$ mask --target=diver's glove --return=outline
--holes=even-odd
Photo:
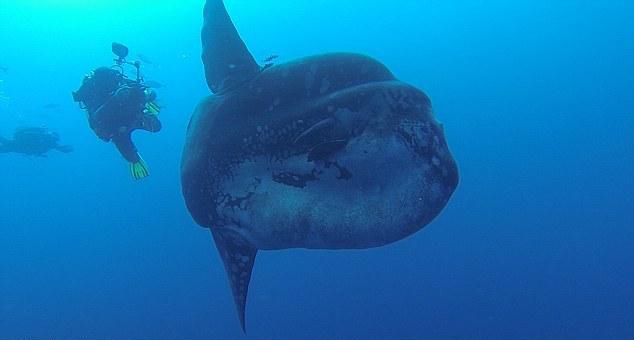
[[[156,102],[152,101],[146,103],[144,111],[145,114],[157,116],[160,112],[160,107]]]
[[[149,176],[149,173],[148,168],[146,164],[143,159],[139,157],[138,161],[134,163],[130,163],[130,171],[132,176],[135,180],[139,180]]]

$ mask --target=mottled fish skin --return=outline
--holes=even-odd
[[[370,58],[354,54],[328,54],[268,68],[238,91],[206,98],[198,107],[190,123],[183,161],[183,190],[189,208],[198,224],[212,228],[229,228],[237,232],[259,249],[310,248],[340,249],[375,247],[398,240],[420,229],[440,212],[457,185],[457,168],[447,148],[442,129],[432,116],[429,99],[419,90],[398,80],[380,63]],[[319,144],[346,140],[328,159],[311,160],[308,153]],[[320,124],[325,125],[315,133],[309,130]]]

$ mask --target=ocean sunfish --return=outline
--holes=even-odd
[[[411,235],[432,221],[444,208],[458,183],[458,170],[446,143],[443,128],[433,116],[429,98],[420,90],[399,80],[380,62],[360,54],[338,53],[313,56],[265,68],[257,64],[236,30],[221,0],[206,0],[202,32],[203,60],[208,87],[213,94],[203,99],[195,110],[188,127],[181,165],[182,190],[188,210],[199,225],[210,229],[225,266],[243,330],[248,286],[257,251],[293,248],[328,249],[359,249],[382,246]]]

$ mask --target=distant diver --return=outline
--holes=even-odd
[[[45,157],[50,150],[56,150],[63,153],[69,153],[73,151],[73,147],[69,145],[60,145],[59,142],[60,138],[58,134],[43,127],[23,127],[17,129],[14,133],[13,140],[10,140],[0,137],[0,153],[19,153],[32,156]]]
[[[131,138],[131,133],[135,130],[139,129],[155,133],[161,130],[162,125],[158,117],[160,108],[156,102],[156,92],[152,91],[149,86],[144,83],[140,73],[140,62],[129,62],[125,60],[128,54],[128,48],[118,43],[112,43],[112,51],[117,57],[115,67],[99,67],[84,77],[81,87],[73,95],[74,101],[80,103],[80,107],[87,111],[89,124],[91,128],[99,138],[106,142],[112,141],[115,145],[125,160],[129,162],[132,177],[136,180],[149,176],[148,167],[139,154]],[[128,79],[123,72],[123,65],[131,65],[135,67],[137,75],[135,80]]]

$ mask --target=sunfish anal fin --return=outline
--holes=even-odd
[[[213,237],[225,267],[233,295],[239,318],[242,329],[245,333],[245,311],[249,284],[253,267],[257,253],[257,249],[236,232],[228,229],[211,229]]]

